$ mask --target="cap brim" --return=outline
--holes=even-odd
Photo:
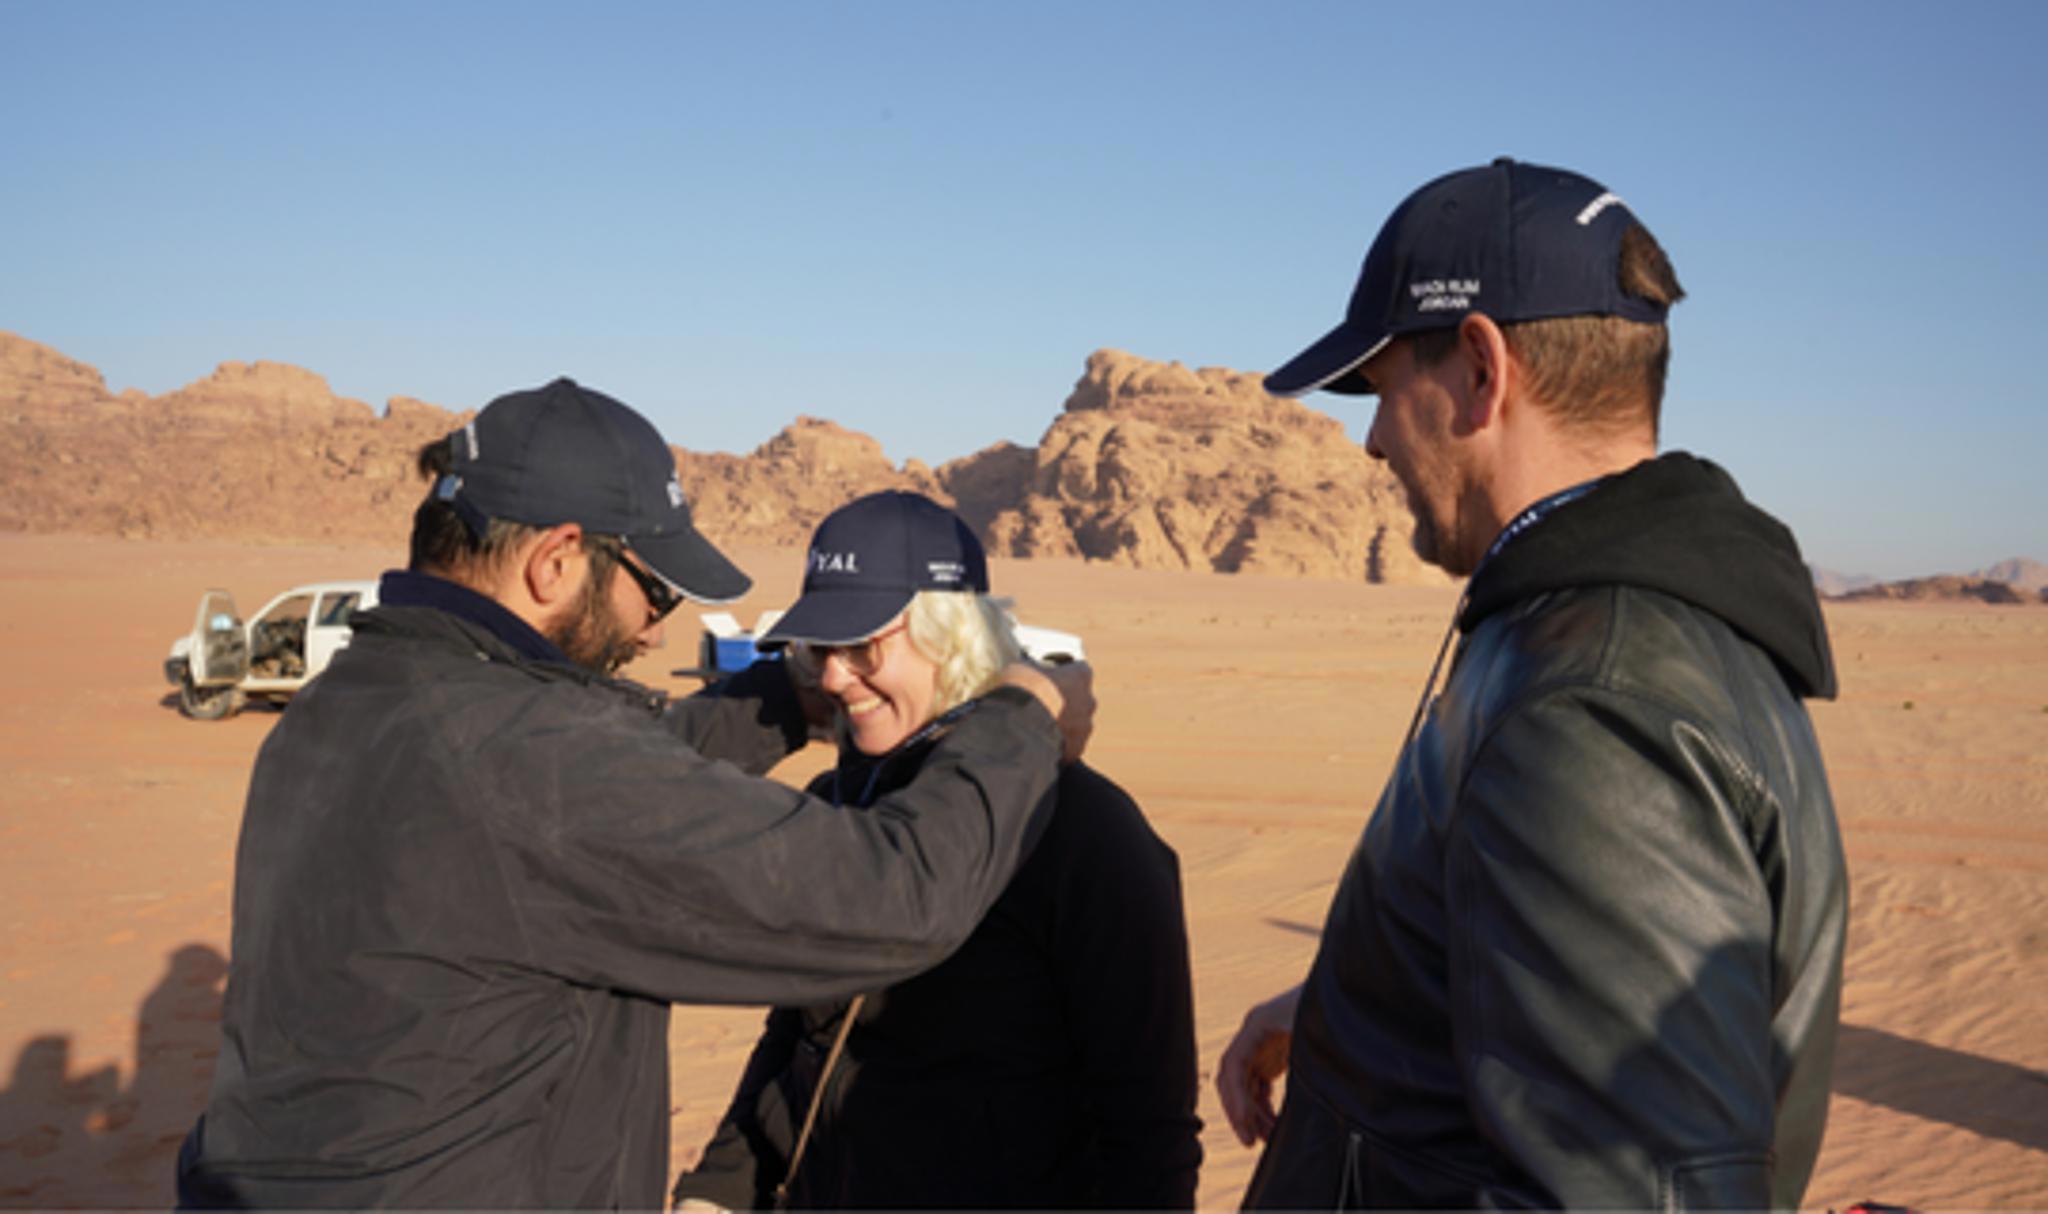
[[[1374,391],[1358,368],[1387,345],[1391,335],[1384,333],[1367,333],[1347,320],[1278,369],[1268,374],[1264,382],[1266,391],[1276,396],[1295,397],[1319,390],[1349,395],[1369,395]]]
[[[899,589],[848,589],[805,593],[759,641],[764,644],[784,644],[795,641],[827,645],[849,644],[873,636],[904,610],[914,596],[914,591]]]
[[[628,544],[656,574],[685,596],[700,603],[715,604],[730,603],[744,596],[752,588],[752,580],[693,528],[654,535],[631,535],[626,537]]]

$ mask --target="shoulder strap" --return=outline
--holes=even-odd
[[[855,996],[846,1010],[811,1097],[801,1129],[795,1144],[783,1179],[775,1191],[774,1197],[778,1209],[787,1199],[789,1187],[805,1151],[830,1079],[848,1036],[864,1004],[865,998],[864,994]]]

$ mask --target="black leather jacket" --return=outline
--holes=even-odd
[[[1832,696],[1835,679],[1818,604],[1789,532],[1745,502],[1722,470],[1686,455],[1645,462],[1553,512],[1481,565],[1457,622],[1462,635],[1446,685],[1402,755],[1337,891],[1297,1015],[1285,1107],[1246,1199],[1257,1207],[1793,1207],[1803,1192],[1822,1138],[1837,1017],[1846,919],[1846,876],[1830,793],[1802,696]]]

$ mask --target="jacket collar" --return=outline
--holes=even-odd
[[[517,656],[532,661],[571,665],[571,659],[554,643],[497,601],[455,582],[432,575],[406,570],[391,570],[382,575],[379,586],[379,603],[396,607],[424,607],[440,611],[471,623],[507,645]]]
[[[1718,617],[1769,652],[1801,695],[1833,698],[1837,687],[1831,652],[1813,581],[1788,528],[1744,499],[1731,476],[1713,462],[1675,451],[1598,482],[1592,490],[1554,507],[1484,562],[1471,581],[1456,625],[1467,634],[1490,614],[1545,592],[1603,585],[1626,585],[1668,593]]]

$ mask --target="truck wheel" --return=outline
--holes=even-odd
[[[231,715],[241,706],[243,698],[239,689],[234,687],[204,688],[195,687],[188,677],[180,683],[180,711],[189,718],[200,720],[219,720]]]

